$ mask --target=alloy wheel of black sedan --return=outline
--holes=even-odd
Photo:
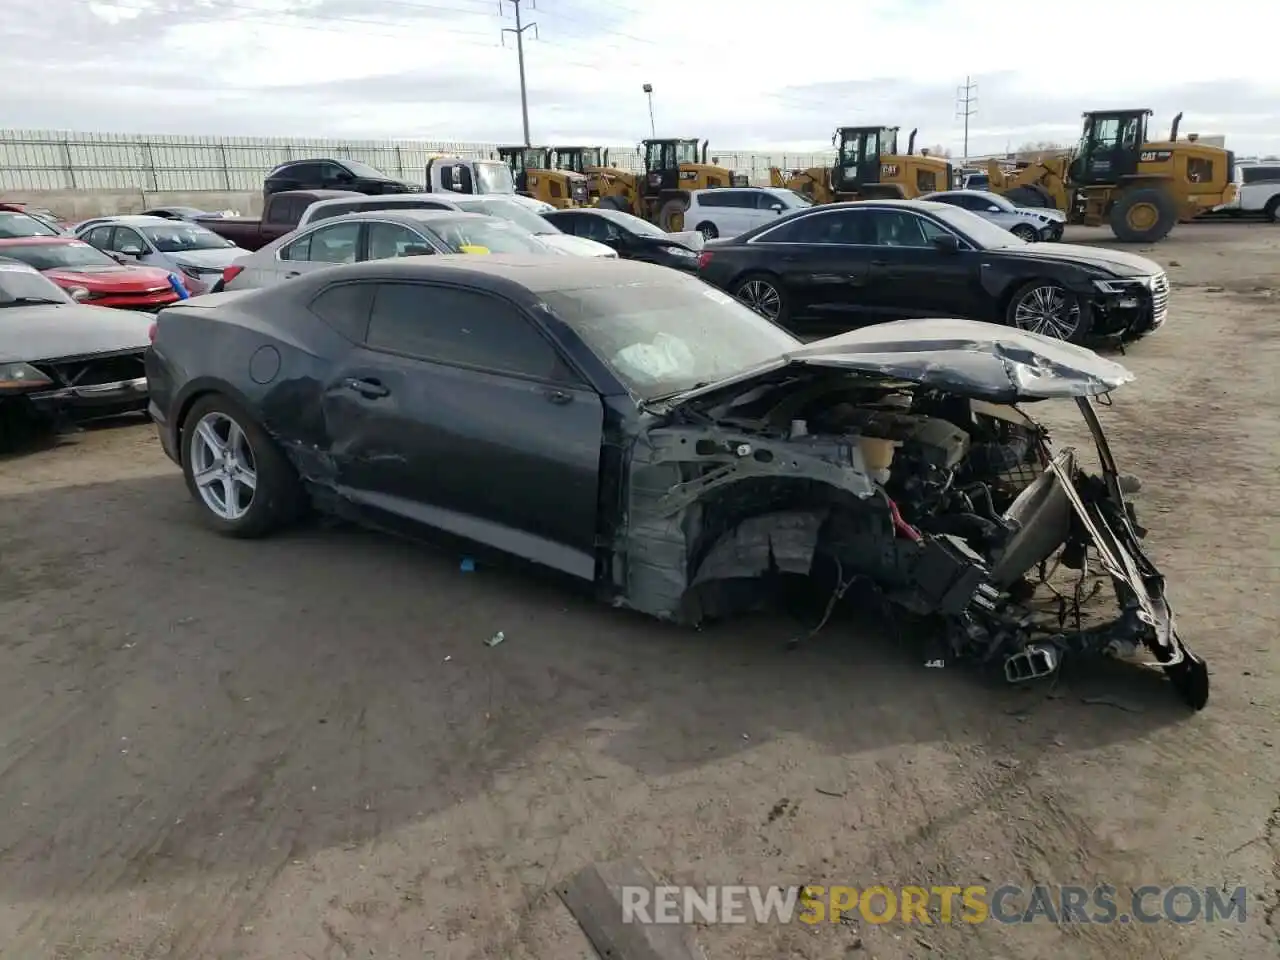
[[[1013,325],[1025,331],[1067,341],[1074,341],[1082,332],[1082,308],[1077,298],[1060,285],[1049,282],[1031,283],[1015,296],[1010,313]]]
[[[772,281],[759,277],[754,277],[746,280],[737,288],[736,297],[746,305],[771,321],[778,321],[783,311],[783,301],[780,291]]]

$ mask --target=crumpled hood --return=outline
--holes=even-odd
[[[706,239],[700,231],[694,230],[689,231],[671,232],[667,233],[672,242],[685,247],[695,252],[701,251],[706,243]]]
[[[1033,244],[1017,248],[1018,256],[1050,260],[1064,260],[1098,269],[1120,277],[1153,276],[1164,272],[1163,268],[1149,259],[1122,251],[1092,246],[1056,243],[1052,244]]]
[[[1086,348],[1001,325],[958,319],[909,319],[873,325],[805,345],[751,371],[681,394],[668,402],[675,406],[731,386],[741,387],[791,366],[824,367],[909,382],[962,396],[1002,403],[1100,395],[1133,380],[1133,374],[1126,368]]]
[[[145,349],[149,344],[149,329],[154,317],[148,314],[96,306],[42,304],[0,308],[0,361],[37,361],[116,351]]]
[[[538,239],[559,252],[575,256],[616,258],[617,254],[614,250],[603,244],[588,239],[561,233],[538,234]]]

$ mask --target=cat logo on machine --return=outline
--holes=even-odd
[[[682,180],[696,180],[698,175],[696,171],[680,171],[679,178]]]
[[[1172,158],[1173,150],[1147,150],[1140,153],[1140,162],[1162,162],[1167,161]]]
[[[897,164],[883,164],[881,168],[881,174],[882,178],[892,178],[898,176],[899,169]]]

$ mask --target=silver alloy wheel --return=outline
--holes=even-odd
[[[699,231],[705,240],[715,239],[718,235],[716,228],[711,223],[704,223]]]
[[[739,289],[737,296],[747,306],[771,320],[777,320],[781,311],[781,297],[777,289],[768,281],[756,279],[746,281]]]
[[[242,428],[228,414],[214,411],[203,416],[190,433],[189,456],[194,482],[204,504],[218,517],[227,521],[234,521],[243,517],[251,507],[256,487],[256,464],[251,446]]]
[[[1017,302],[1014,312],[1014,323],[1019,329],[1063,340],[1069,340],[1080,325],[1080,306],[1062,287],[1054,284],[1046,284],[1027,291]]]
[[[1028,224],[1017,224],[1012,228],[1011,232],[1022,239],[1033,243],[1038,237],[1038,231],[1032,226]]]

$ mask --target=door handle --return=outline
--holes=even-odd
[[[570,403],[574,396],[569,392],[557,389],[547,389],[542,391],[545,398],[553,404],[562,405]]]
[[[290,271],[284,274],[286,279],[296,278],[296,277],[300,276],[300,271]]]
[[[879,260],[872,260],[869,265],[875,267],[886,267],[890,265],[887,261]]]
[[[359,394],[368,399],[376,399],[388,396],[390,392],[388,388],[375,379],[347,378],[342,383],[343,387]]]

